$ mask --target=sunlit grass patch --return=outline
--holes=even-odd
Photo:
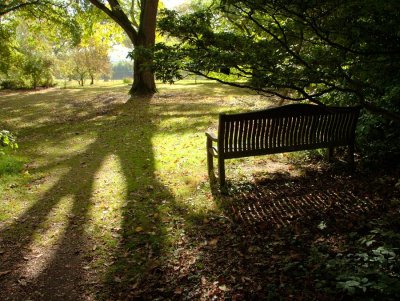
[[[92,203],[89,213],[89,217],[90,223],[86,226],[87,235],[93,238],[102,240],[106,248],[112,247],[116,247],[122,225],[123,213],[124,208],[127,206],[126,198],[127,192],[127,184],[121,169],[120,162],[116,156],[111,155],[103,159],[103,164],[99,168],[94,176],[94,183],[90,202]]]

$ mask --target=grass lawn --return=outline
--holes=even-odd
[[[173,86],[159,84],[159,93],[150,99],[141,98],[127,103],[128,85],[114,82],[87,87],[56,88],[36,91],[0,92],[0,128],[7,128],[18,135],[19,149],[4,156],[0,162],[0,287],[6,300],[246,300],[256,299],[335,300],[344,294],[363,293],[363,281],[353,280],[360,274],[343,272],[343,281],[357,281],[353,289],[337,286],[338,280],[321,278],[331,270],[320,264],[321,258],[329,259],[349,251],[349,232],[358,233],[359,226],[378,218],[377,212],[394,213],[398,205],[397,176],[380,174],[376,184],[368,186],[369,177],[361,173],[355,177],[339,167],[307,159],[308,153],[292,156],[281,154],[267,157],[233,160],[227,163],[227,176],[231,183],[230,194],[224,197],[210,187],[207,174],[204,131],[216,127],[219,113],[252,110],[274,105],[274,100],[207,81],[182,81]],[[376,235],[368,247],[378,247],[382,236]],[[375,228],[369,225],[356,238],[362,238]]]

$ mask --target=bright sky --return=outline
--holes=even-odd
[[[163,2],[167,8],[173,8],[183,3],[184,2],[186,1],[184,0],[163,0]]]

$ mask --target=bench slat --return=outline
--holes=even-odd
[[[222,166],[220,172],[224,174],[224,159],[294,151],[319,148],[333,148],[334,146],[349,145],[351,150],[354,150],[355,129],[360,109],[359,107],[348,108],[324,107],[314,105],[296,104],[276,108],[237,114],[220,114],[219,118],[218,141],[218,156],[219,162]]]

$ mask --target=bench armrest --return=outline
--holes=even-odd
[[[212,141],[217,142],[218,140],[218,139],[215,135],[214,133],[210,132],[206,132],[205,134],[209,140],[210,139]]]

